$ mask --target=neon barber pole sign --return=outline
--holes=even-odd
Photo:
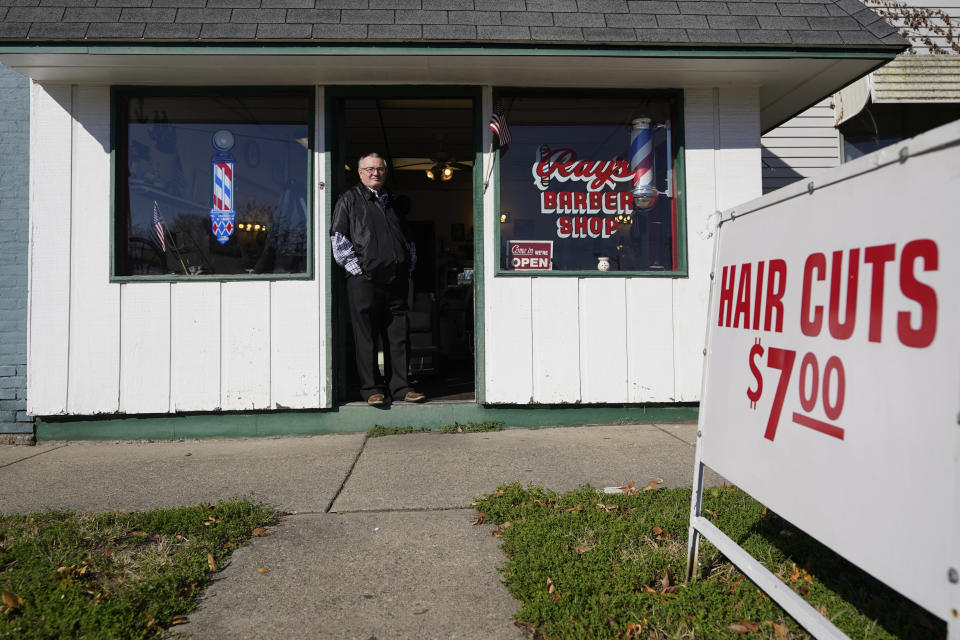
[[[216,151],[211,160],[212,171],[213,204],[210,214],[212,232],[220,244],[225,244],[230,238],[235,230],[234,189],[234,158],[230,152],[235,142],[233,134],[226,129],[217,131],[213,136],[212,143]]]
[[[540,191],[540,214],[556,214],[557,238],[607,238],[612,236],[622,222],[628,222],[630,216],[641,210],[650,208],[658,195],[671,196],[670,161],[667,161],[667,191],[659,192],[654,185],[654,148],[652,132],[654,128],[665,128],[667,136],[667,153],[670,149],[670,124],[652,126],[649,118],[640,118],[633,121],[631,129],[631,159],[594,160],[580,159],[574,149],[567,148],[551,149],[546,145],[541,145],[531,169],[534,184]],[[551,183],[584,183],[585,190],[550,190]],[[618,183],[631,183],[632,191],[616,191]]]

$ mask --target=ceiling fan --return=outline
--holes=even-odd
[[[443,150],[432,153],[429,157],[411,157],[395,158],[393,164],[394,170],[415,170],[424,171],[428,179],[446,181],[452,179],[455,171],[467,169],[472,169],[473,161],[457,161],[452,153]]]

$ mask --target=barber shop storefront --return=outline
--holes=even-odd
[[[491,418],[515,426],[695,418],[699,392],[715,212],[760,196],[760,134],[894,54],[882,48],[789,53],[748,49],[592,47],[559,44],[547,47],[439,45],[202,47],[186,43],[141,49],[133,45],[31,47],[6,41],[0,61],[32,78],[28,409],[38,419],[38,438],[174,437],[353,431],[379,424],[431,426]],[[410,199],[405,218],[417,251],[409,292],[409,377],[428,401],[368,407],[359,392],[343,269],[333,260],[330,239],[331,213],[339,195],[358,182],[358,160],[372,151],[385,159],[387,189]]]

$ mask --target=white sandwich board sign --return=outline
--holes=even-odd
[[[691,556],[695,556],[697,535],[724,537],[700,512],[701,464],[706,464],[772,510],[886,584],[948,622],[951,640],[960,636],[960,330],[960,126],[957,122],[848,164],[815,180],[807,180],[721,214],[716,241],[691,524]],[[844,637],[827,620],[808,622],[780,602],[818,637]],[[783,585],[760,584],[769,591],[783,591]]]

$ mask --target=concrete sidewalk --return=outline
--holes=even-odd
[[[272,536],[259,538],[233,554],[231,562],[219,572],[186,625],[171,629],[189,638],[380,638],[521,638],[511,619],[518,606],[500,583],[496,568],[505,560],[487,526],[472,526],[471,499],[511,482],[540,484],[561,492],[588,483],[598,488],[661,480],[667,488],[691,485],[696,424],[648,424],[640,425],[568,427],[450,435],[427,433],[368,439],[362,434],[260,439],[114,443],[70,442],[41,443],[35,447],[0,447],[0,512],[24,512],[66,507],[83,511],[133,510],[194,504],[249,494],[291,515],[283,519]],[[708,474],[708,484],[720,480]]]

